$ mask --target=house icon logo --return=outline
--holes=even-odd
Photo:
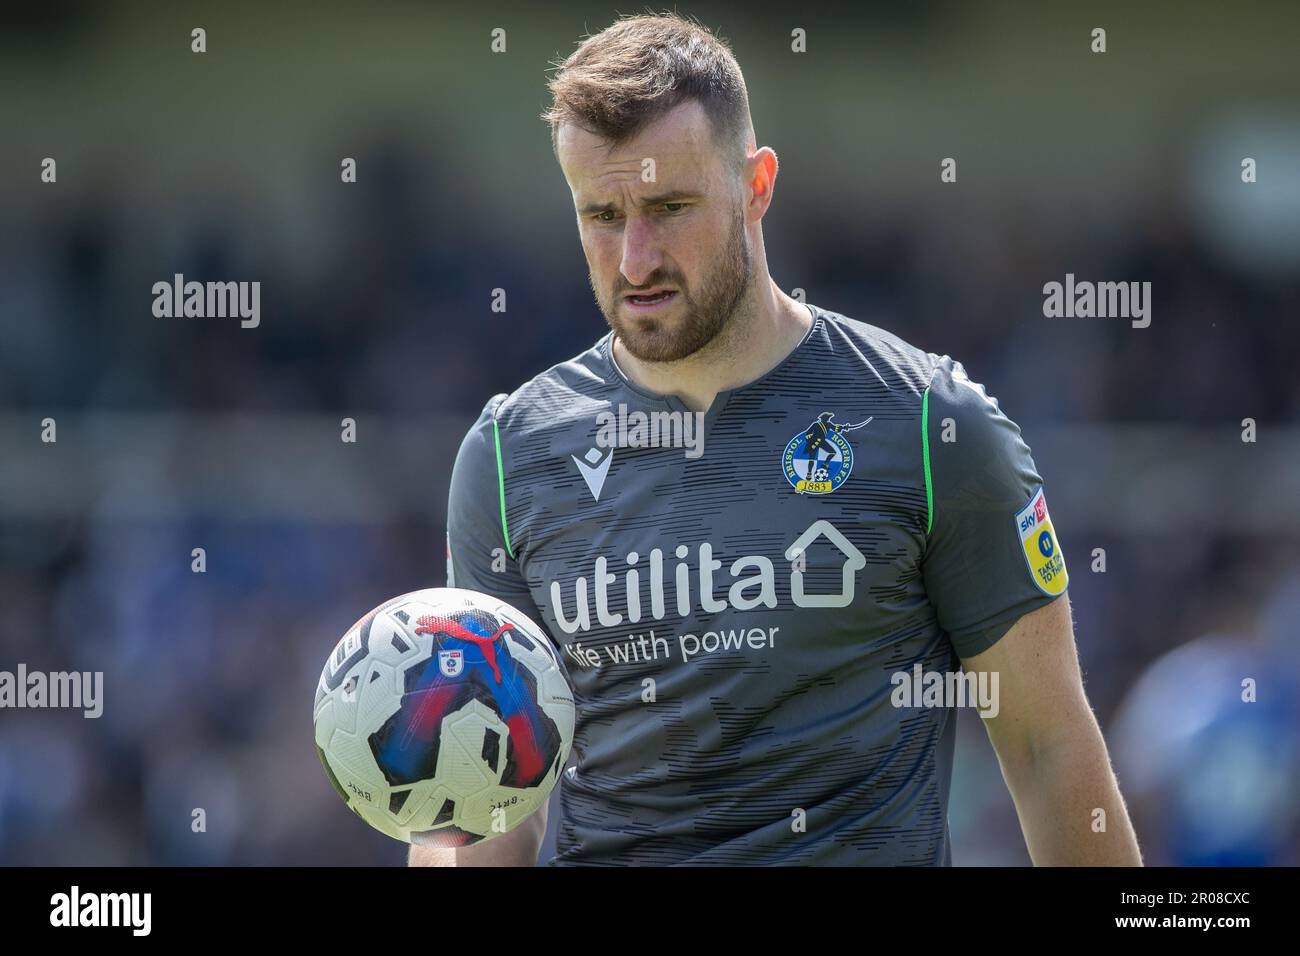
[[[785,551],[785,558],[792,564],[791,583],[791,597],[794,604],[800,607],[834,608],[847,607],[854,601],[856,573],[866,566],[866,558],[829,520],[822,519],[815,522],[797,538],[795,542]],[[819,538],[825,536],[840,552],[844,558],[841,573],[840,594],[809,594],[805,591],[804,578],[807,549]]]

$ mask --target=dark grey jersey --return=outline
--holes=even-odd
[[[810,306],[815,322],[801,344],[773,370],[750,384],[719,394],[707,414],[693,415],[678,399],[647,394],[627,379],[611,357],[611,333],[584,353],[489,401],[459,450],[452,475],[448,525],[448,583],[492,594],[530,614],[554,639],[568,668],[577,704],[576,765],[562,776],[557,864],[945,864],[950,862],[946,816],[953,751],[954,710],[898,696],[905,679],[950,672],[1000,639],[1018,618],[1063,593],[1068,579],[1036,469],[1019,429],[957,361],[915,348],[882,329]]]

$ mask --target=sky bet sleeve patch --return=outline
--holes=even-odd
[[[1044,491],[1041,485],[1027,503],[1014,517],[1031,575],[1039,589],[1048,595],[1057,596],[1064,592],[1068,584],[1068,575],[1045,501]]]

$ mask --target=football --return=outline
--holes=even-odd
[[[573,696],[559,653],[537,624],[508,604],[476,591],[437,587],[401,595],[372,610],[348,630],[329,657],[320,676],[313,710],[316,750],[335,790],[361,819],[391,837],[421,846],[463,847],[507,832],[544,804],[565,765],[572,741],[575,716]]]

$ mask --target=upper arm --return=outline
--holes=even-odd
[[[996,712],[984,720],[987,732],[1004,766],[1030,763],[1039,751],[1070,739],[1071,735],[1090,732],[1092,723],[1079,669],[1068,597],[1063,596],[1021,617],[999,641],[980,653],[961,659],[966,672],[996,674]]]
[[[460,445],[452,470],[447,507],[447,586],[479,591],[506,602],[527,615],[540,626],[544,625],[510,541],[510,530],[506,521],[504,440],[494,417],[505,395],[496,395],[488,402]]]
[[[1017,621],[1063,594],[1069,582],[1046,503],[1041,478],[1019,428],[981,386],[970,381],[961,365],[945,355],[938,360],[924,397],[924,451],[928,509],[925,548],[921,565],[925,587],[941,628],[946,632],[959,656],[970,657],[995,645]]]
[[[1053,739],[1091,722],[1079,719],[1087,712],[1075,649],[1064,558],[1047,508],[1041,478],[1019,428],[981,386],[970,381],[961,364],[944,355],[939,359],[926,394],[928,459],[933,501],[923,566],[926,589],[939,621],[968,672],[989,672],[997,690],[997,716],[985,715],[986,728],[1004,764],[1020,764]]]
[[[495,417],[505,394],[490,399],[461,443],[452,469],[447,512],[447,586],[477,591],[509,603],[545,631],[545,623],[511,545],[505,505],[506,448]],[[546,829],[547,807],[545,803],[508,833],[460,849],[412,846],[408,859],[411,866],[534,866]]]

